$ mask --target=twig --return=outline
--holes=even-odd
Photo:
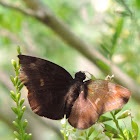
[[[36,15],[35,12],[29,9],[26,9],[26,10],[19,7],[15,5],[10,4],[2,0],[0,0],[0,5],[1,5],[8,8],[14,9],[22,13],[23,14],[30,16],[35,16]]]
[[[127,140],[122,130],[119,125],[118,121],[113,113],[114,112],[110,112],[113,118],[113,120],[116,126],[120,132],[120,133],[124,140]]]

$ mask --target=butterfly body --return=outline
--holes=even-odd
[[[108,111],[114,110],[123,107],[127,102],[131,94],[129,90],[121,86],[106,80],[96,79],[92,80],[84,81],[86,77],[84,72],[79,72],[76,73],[74,78],[63,68],[49,61],[43,59],[30,56],[22,55],[18,55],[20,62],[21,68],[19,77],[28,90],[28,97],[29,103],[33,111],[37,114],[51,119],[58,120],[63,118],[65,113],[69,122],[73,127],[81,129],[85,129],[96,123],[100,115]]]

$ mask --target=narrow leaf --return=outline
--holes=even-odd
[[[13,58],[11,61],[11,62],[15,69],[16,69],[16,65],[17,67],[16,62]]]
[[[28,122],[26,118],[23,122],[23,129],[25,129],[28,123]]]
[[[124,111],[121,115],[117,117],[117,119],[121,119],[125,118],[129,116],[131,116],[131,114],[130,110],[125,110],[127,111]]]
[[[22,109],[23,113],[25,111],[26,107],[27,106],[23,106]]]
[[[22,106],[25,100],[24,97],[22,100],[21,98],[20,105],[21,106]]]
[[[14,78],[11,74],[10,78],[14,86],[15,86],[15,83]]]
[[[21,93],[18,93],[17,95],[17,99],[19,102],[21,95]]]
[[[30,140],[32,136],[32,134],[30,133],[26,136],[26,140]]]
[[[110,138],[111,138],[115,135],[109,132],[105,131],[104,133],[106,133],[104,134]]]
[[[108,117],[102,115],[102,117],[101,115],[98,121],[99,122],[103,122],[112,120],[112,118]]]
[[[15,127],[18,128],[19,128],[19,126],[16,121],[14,121],[12,122]]]
[[[19,139],[20,139],[20,136],[18,132],[16,131],[14,131],[14,135]]]
[[[120,108],[114,111],[114,115],[118,114],[122,109],[123,108]]]
[[[14,113],[18,114],[18,109],[14,107],[11,107],[11,108]]]
[[[16,101],[16,96],[14,92],[15,91],[9,91],[11,92],[11,96],[14,101],[16,102],[17,100]]]
[[[16,85],[18,81],[18,77],[17,75],[14,79],[15,83],[15,85]]]
[[[89,138],[95,129],[94,127],[91,127],[88,133],[88,136]]]
[[[132,127],[132,131],[134,139],[137,139],[139,130],[137,123],[132,120],[131,123]]]
[[[118,131],[116,129],[109,125],[105,124],[104,123],[105,129],[106,130],[111,133],[116,134],[118,134]]]
[[[133,140],[133,138],[131,132],[129,130],[129,139],[132,140]]]
[[[21,53],[20,46],[17,46],[17,51],[20,56]]]
[[[21,83],[19,87],[18,88],[20,92],[23,87],[25,85]]]
[[[20,121],[22,119],[23,115],[23,111],[19,113],[18,118]]]

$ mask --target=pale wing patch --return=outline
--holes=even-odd
[[[22,83],[24,84],[28,82],[29,81],[28,77],[25,73],[24,70],[23,72],[21,68],[19,78]]]
[[[37,69],[36,64],[34,63],[30,63],[30,66],[28,66],[32,69]]]
[[[100,98],[97,98],[95,102],[96,106],[100,100]]]
[[[40,79],[40,86],[44,86],[44,79]]]
[[[114,83],[110,83],[109,81],[108,86],[109,92],[112,96],[116,94],[117,94],[116,85]]]

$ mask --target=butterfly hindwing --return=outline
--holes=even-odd
[[[71,125],[76,128],[81,129],[86,129],[93,125],[95,123],[96,123],[99,117],[99,114],[97,113],[97,109],[95,105],[91,103],[91,101],[87,98],[85,98],[85,93],[86,92],[82,91],[81,92],[79,95],[79,96],[75,102],[72,108],[71,113],[68,120]]]
[[[79,96],[75,102],[72,108],[72,110],[68,121],[72,126],[80,129],[84,129],[88,128],[94,124],[95,123],[96,123],[100,115],[106,112],[110,111],[123,107],[127,102],[128,101],[131,94],[131,92],[127,89],[119,85],[118,85],[106,80],[94,79],[96,80],[89,80],[85,82]]]
[[[72,76],[64,69],[61,67],[49,61],[42,59],[30,56],[22,55],[18,55],[21,68],[19,77],[20,79],[28,89],[28,97],[29,103],[33,111],[37,114],[41,116],[44,116],[51,119],[59,119],[63,118],[64,114],[65,103],[65,99],[64,98],[68,90],[70,85],[73,80]]]

